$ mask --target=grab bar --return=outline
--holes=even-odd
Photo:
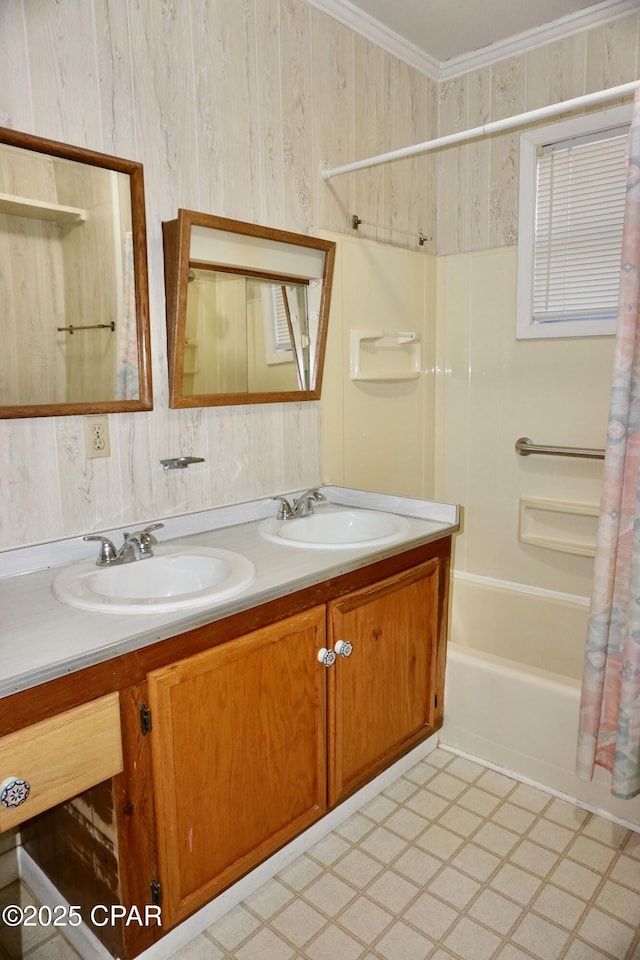
[[[535,444],[529,438],[520,437],[515,444],[515,449],[518,454],[522,456],[527,456],[530,454],[540,454],[571,457],[575,458],[604,459],[605,455],[605,451],[600,449],[540,445]]]

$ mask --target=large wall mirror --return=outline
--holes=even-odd
[[[32,417],[146,410],[152,407],[146,236],[142,165],[0,127],[0,282],[3,338],[0,353],[0,417]]]
[[[170,406],[182,407],[271,402],[319,398],[320,394],[335,249],[334,242],[186,210],[179,210],[177,219],[163,223],[170,388]]]

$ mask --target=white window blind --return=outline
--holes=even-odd
[[[625,199],[625,155],[628,127],[619,127],[537,147],[536,163],[536,205],[532,319],[534,324],[568,321],[615,319],[619,294],[622,233]]]
[[[286,308],[282,286],[274,283],[271,288],[272,292],[273,317],[274,325],[274,350],[277,352],[287,352],[292,353],[291,340]]]

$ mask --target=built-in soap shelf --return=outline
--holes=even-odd
[[[532,497],[519,497],[519,521],[518,538],[520,542],[583,557],[594,557],[596,550],[596,538],[600,508],[598,504],[579,503]]]
[[[396,381],[417,379],[421,372],[421,343],[416,333],[411,331],[390,331],[367,329],[351,329],[350,334],[350,376],[352,380],[367,381]]]

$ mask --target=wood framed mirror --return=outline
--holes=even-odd
[[[307,400],[320,398],[335,250],[335,242],[182,209],[175,220],[163,223],[170,392],[170,407],[188,407]]]
[[[0,352],[0,418],[76,415],[148,410],[152,407],[146,229],[142,164],[0,127],[0,288],[3,307],[3,348]]]

